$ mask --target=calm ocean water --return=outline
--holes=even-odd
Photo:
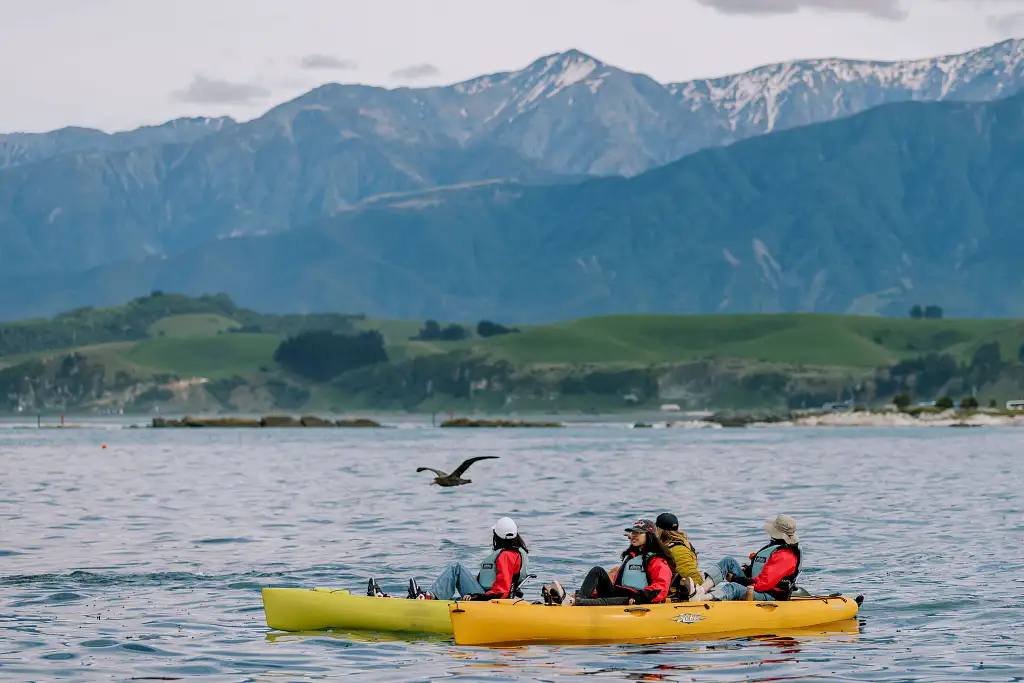
[[[387,430],[0,430],[0,678],[7,680],[103,680],[309,681],[348,676],[369,680],[566,680],[583,675],[612,679],[686,681],[849,680],[884,681],[1024,681],[1024,429],[640,430],[594,426],[546,431],[467,431],[414,428]],[[531,548],[531,566],[541,577],[527,593],[537,600],[540,579],[578,585],[589,566],[613,563],[623,546],[623,523],[668,510],[676,513],[697,547],[701,564],[761,547],[763,518],[783,511],[796,517],[805,550],[805,587],[866,596],[855,633],[825,637],[735,639],[656,646],[469,648],[441,639],[335,634],[299,636],[271,632],[265,624],[259,592],[262,586],[334,586],[362,592],[371,574],[387,589],[402,592],[411,574],[426,582],[449,560],[475,565],[486,551],[494,518],[512,515]],[[439,490],[416,465],[451,469],[466,456],[501,455],[471,467],[472,485]]]

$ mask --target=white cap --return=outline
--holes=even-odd
[[[501,517],[492,528],[492,531],[500,538],[508,540],[515,538],[518,534],[517,526],[513,520],[507,517]]]

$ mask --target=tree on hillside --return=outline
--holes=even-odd
[[[274,353],[274,360],[288,371],[315,381],[328,381],[348,371],[388,360],[382,335],[374,329],[354,335],[347,335],[322,330],[301,333],[282,342]]]
[[[961,399],[959,403],[959,407],[963,409],[976,409],[980,406],[976,398],[972,396],[966,396]]]
[[[921,305],[915,304],[910,310],[910,317],[914,319],[918,319],[922,318],[924,314]]]
[[[450,324],[443,328],[440,325],[436,320],[427,320],[423,328],[420,329],[417,335],[411,337],[412,340],[425,341],[458,341],[467,338],[469,335],[468,331],[460,325],[454,324]]]
[[[989,400],[988,405],[989,408],[997,408],[997,402],[994,398]]]
[[[440,337],[442,341],[458,341],[469,337],[469,332],[463,326],[455,324],[450,324],[441,331]]]
[[[424,327],[420,329],[416,336],[411,337],[412,340],[419,340],[424,341],[440,339],[441,327],[439,323],[435,320],[430,319],[425,322]]]
[[[895,395],[892,400],[893,404],[899,409],[902,410],[908,407],[911,401],[910,397],[906,392]]]
[[[500,324],[487,320],[481,320],[477,326],[477,334],[483,338],[519,332],[518,328],[510,328]]]
[[[947,396],[942,396],[936,400],[935,404],[937,408],[945,410],[950,409],[954,407],[954,403],[951,397]]]
[[[924,318],[935,319],[943,319],[943,310],[941,307],[934,305],[930,305],[925,308],[924,313]]]
[[[1018,356],[1018,360],[1022,363],[1024,363],[1024,344],[1022,344],[1019,351]]]

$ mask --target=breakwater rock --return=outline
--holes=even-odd
[[[365,427],[380,428],[384,426],[376,421],[364,418],[346,419],[333,421],[313,416],[303,416],[297,419],[291,416],[272,415],[259,418],[217,417],[194,417],[186,416],[180,419],[158,418],[153,418],[151,428],[225,428],[308,427],[361,428]]]
[[[473,420],[466,418],[458,418],[443,422],[440,426],[443,428],[550,428],[563,427],[563,424],[556,422],[537,422],[502,420]]]

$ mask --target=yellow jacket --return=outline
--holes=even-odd
[[[681,535],[673,534],[666,542],[675,564],[675,573],[684,578],[689,577],[698,585],[703,582],[703,577],[699,571],[697,558],[692,546],[686,538]]]

